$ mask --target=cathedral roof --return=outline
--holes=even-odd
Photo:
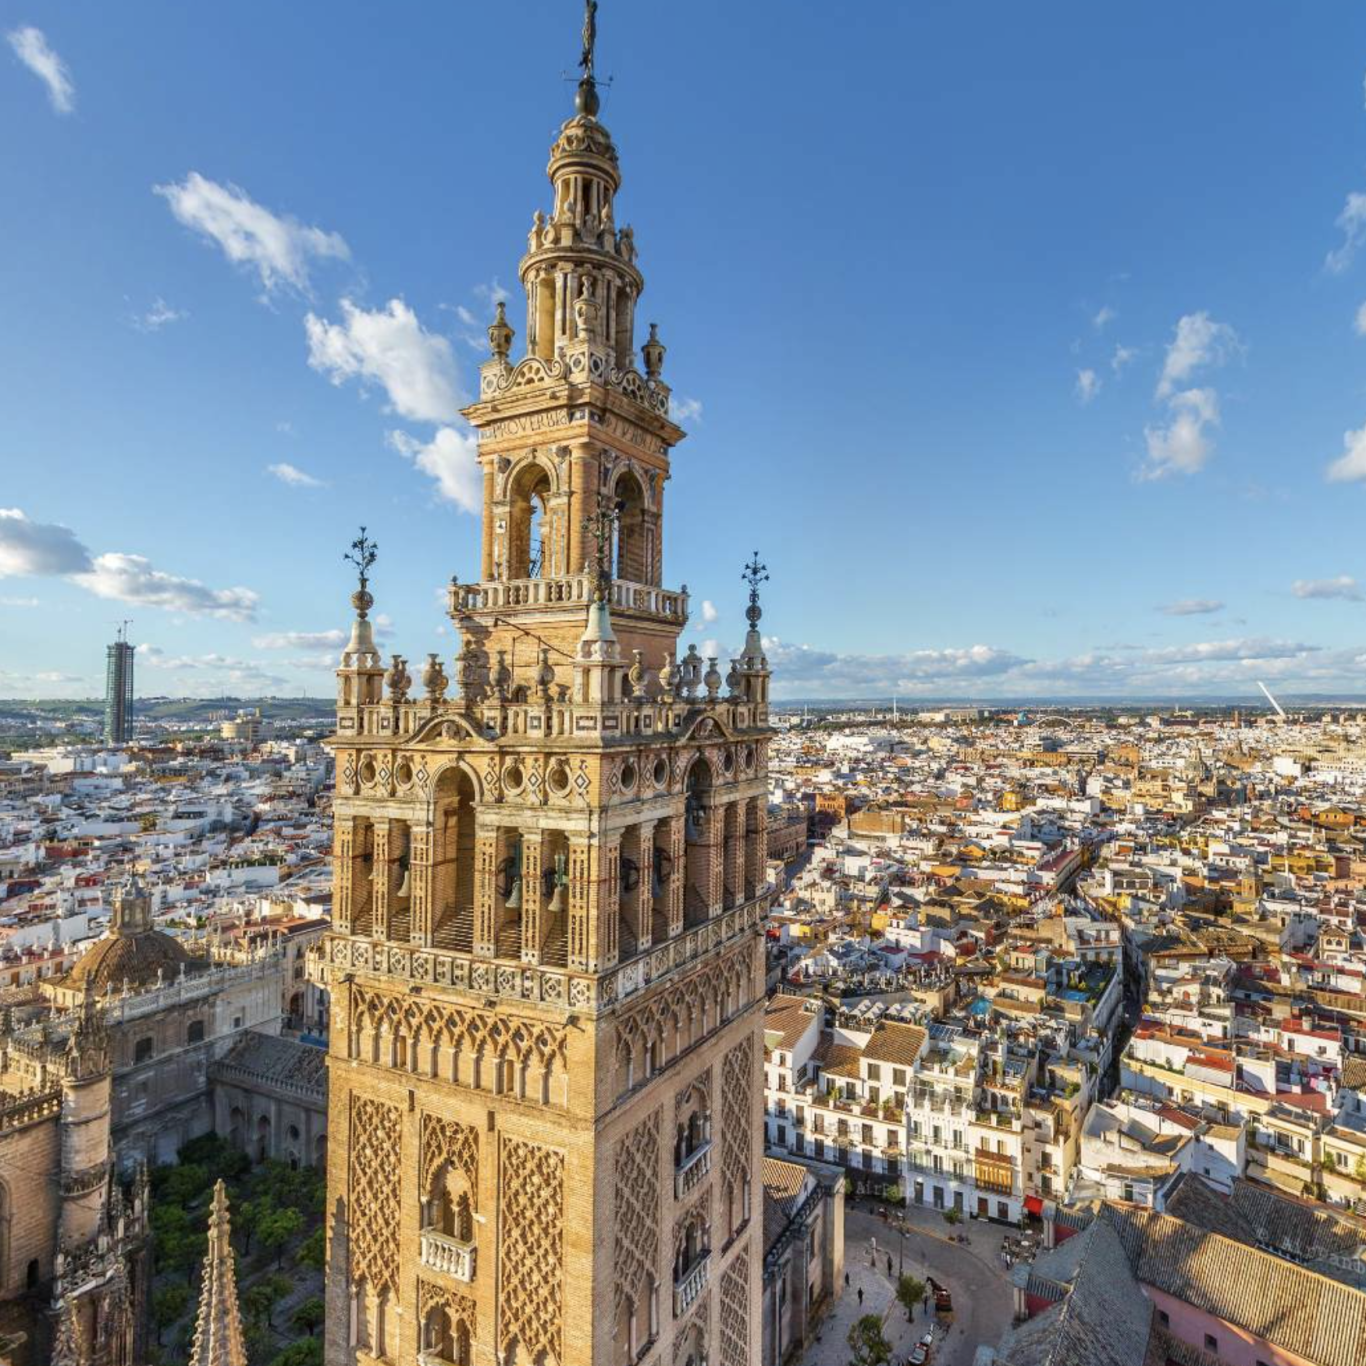
[[[133,988],[155,985],[159,971],[167,982],[177,976],[182,963],[192,968],[196,962],[174,936],[155,930],[150,930],[133,936],[108,935],[100,940],[77,961],[62,985],[83,988],[88,983],[97,995],[112,989],[119,990],[125,981]]]
[[[67,975],[63,986],[83,989],[88,986],[96,995],[121,988],[126,981],[132,989],[154,985],[160,973],[165,980],[176,978],[183,963],[189,969],[198,964],[176,938],[152,927],[149,898],[139,882],[134,879],[114,891],[110,928],[106,935],[82,955]]]

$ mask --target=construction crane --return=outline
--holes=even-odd
[[[1267,687],[1263,682],[1258,681],[1257,685],[1279,717],[1283,720],[1289,721],[1288,716]]]

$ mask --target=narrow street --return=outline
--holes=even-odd
[[[908,1229],[903,1242],[894,1225],[877,1216],[878,1203],[860,1199],[857,1206],[845,1207],[845,1265],[850,1284],[802,1357],[803,1366],[848,1366],[848,1328],[863,1314],[876,1313],[884,1318],[884,1332],[892,1344],[894,1360],[905,1357],[936,1317],[920,1309],[911,1324],[894,1296],[899,1267],[924,1282],[930,1275],[950,1289],[955,1307],[951,1322],[936,1325],[932,1366],[969,1366],[979,1343],[995,1344],[1012,1318],[1012,1296],[999,1255],[1002,1238],[1013,1231],[975,1220],[954,1230],[936,1212],[913,1208],[906,1212]],[[965,1231],[971,1240],[967,1245],[949,1241],[949,1234]],[[859,1305],[858,1289],[863,1289],[863,1305]]]

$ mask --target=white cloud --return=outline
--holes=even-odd
[[[279,216],[253,201],[243,190],[232,184],[220,184],[191,171],[183,182],[154,186],[154,192],[166,199],[176,220],[217,244],[232,263],[255,269],[267,294],[284,285],[306,293],[309,287],[309,266],[315,259],[348,259],[350,250],[341,235],[305,225],[288,215]]]
[[[1366,427],[1352,431],[1344,433],[1344,454],[1329,465],[1326,474],[1327,479],[1332,482],[1346,482],[1358,480],[1366,480]]]
[[[212,652],[199,655],[170,656],[157,645],[144,645],[138,647],[138,654],[147,668],[175,676],[175,686],[191,696],[215,696],[233,692],[260,692],[263,688],[287,686],[289,680],[284,676],[270,671],[257,661],[241,659]]]
[[[60,576],[78,573],[88,569],[91,563],[89,551],[68,527],[31,521],[21,509],[0,507],[0,577],[37,575]]]
[[[444,336],[424,330],[413,311],[400,299],[392,299],[384,310],[367,311],[344,299],[341,303],[343,322],[333,324],[309,312],[305,320],[310,366],[340,385],[351,379],[385,388],[391,410],[406,419],[438,423],[456,420],[463,402],[451,345]]]
[[[133,325],[140,330],[146,332],[157,332],[166,326],[185,319],[189,316],[188,311],[173,309],[158,295],[147,311],[133,318]]]
[[[347,634],[339,628],[316,632],[303,632],[297,631],[269,633],[252,638],[252,646],[258,649],[284,649],[321,650],[341,648],[347,641]]]
[[[675,394],[670,397],[670,417],[676,422],[701,421],[703,413],[703,405],[701,401],[695,398]]]
[[[495,277],[490,283],[474,285],[472,293],[491,310],[495,307],[498,302],[507,302],[511,297],[509,291],[503,287]]]
[[[1136,348],[1132,348],[1121,345],[1117,345],[1111,360],[1110,365],[1114,374],[1119,375],[1127,365],[1135,359],[1138,353]]]
[[[281,462],[266,466],[267,472],[283,483],[293,487],[315,488],[326,487],[325,482],[287,462]]]
[[[35,609],[41,606],[41,600],[36,597],[0,596],[0,607]]]
[[[1092,401],[1100,391],[1102,382],[1094,369],[1087,368],[1078,371],[1075,386],[1075,394],[1078,401],[1084,405]]]
[[[1343,231],[1343,241],[1341,245],[1329,253],[1325,261],[1326,268],[1334,273],[1343,273],[1352,262],[1366,232],[1366,193],[1354,192],[1348,194],[1343,208],[1335,223]]]
[[[0,509],[0,576],[44,576],[65,578],[101,598],[141,603],[189,613],[238,620],[253,620],[259,595],[246,588],[213,589],[195,580],[157,571],[144,556],[109,552],[95,557],[68,527],[31,521],[21,509]]]
[[[1209,599],[1184,599],[1162,606],[1159,610],[1165,615],[1178,616],[1202,615],[1215,613],[1224,609],[1225,605],[1222,601]]]
[[[158,571],[143,555],[107,553],[95,557],[89,570],[71,575],[73,581],[102,598],[150,605],[193,614],[242,621],[254,620],[259,597],[254,591],[244,588],[213,589],[196,580]]]
[[[1214,389],[1188,389],[1172,395],[1169,403],[1171,418],[1165,426],[1145,427],[1147,462],[1139,474],[1143,479],[1157,479],[1173,473],[1192,474],[1203,468],[1214,448],[1208,432],[1219,425],[1218,399]]]
[[[1212,320],[1207,312],[1202,311],[1179,318],[1174,337],[1168,348],[1156,393],[1158,399],[1171,397],[1180,383],[1189,378],[1198,367],[1221,364],[1240,345],[1236,333],[1229,325]]]
[[[75,105],[75,89],[67,66],[49,44],[43,32],[32,25],[11,30],[6,37],[19,60],[45,84],[52,109],[61,114],[72,113]]]
[[[473,327],[479,326],[479,321],[471,311],[463,305],[457,305],[455,308],[456,315],[460,322],[466,326]]]
[[[703,623],[709,624],[716,621],[719,614],[713,602],[709,600],[703,600],[700,609],[700,618]]]
[[[1030,662],[999,647],[980,645],[959,649],[925,650],[903,654],[883,655],[841,654],[804,645],[791,645],[773,636],[764,640],[764,650],[774,671],[775,687],[784,694],[835,697],[921,693],[948,688],[961,688],[965,682],[997,679]]]
[[[1363,302],[1358,308],[1354,318],[1354,331],[1359,335],[1366,336],[1366,302]]]
[[[1296,580],[1292,586],[1292,592],[1298,599],[1340,599],[1354,601],[1361,601],[1363,597],[1362,589],[1352,576],[1342,575],[1335,578],[1323,580]]]
[[[443,425],[438,429],[430,442],[424,443],[404,431],[391,431],[387,437],[391,446],[401,454],[413,461],[417,468],[436,480],[438,495],[466,512],[477,515],[482,511],[483,475],[477,456],[477,441],[470,432]]]
[[[1099,332],[1118,316],[1116,310],[1106,304],[1100,308],[1092,319],[1093,326]]]

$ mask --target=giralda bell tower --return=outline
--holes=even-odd
[[[448,609],[462,641],[452,671],[430,654],[415,683],[402,656],[381,662],[368,618],[373,547],[363,533],[352,552],[361,574],[352,633],[337,675],[334,926],[311,964],[331,993],[327,1362],[507,1366],[748,1366],[760,1358],[762,917],[768,901],[766,826],[769,672],[758,629],[761,564],[747,565],[749,629],[741,656],[724,664],[676,651],[688,614],[687,591],[664,586],[665,489],[678,441],[655,328],[638,348],[637,304],[644,286],[632,229],[617,226],[618,154],[599,114],[593,67],[596,4],[589,2],[575,111],[550,149],[551,210],[535,214],[519,274],[526,293],[525,356],[513,358],[513,330],[499,305],[469,422],[477,430],[484,491],[482,557],[477,581],[450,580]]]

